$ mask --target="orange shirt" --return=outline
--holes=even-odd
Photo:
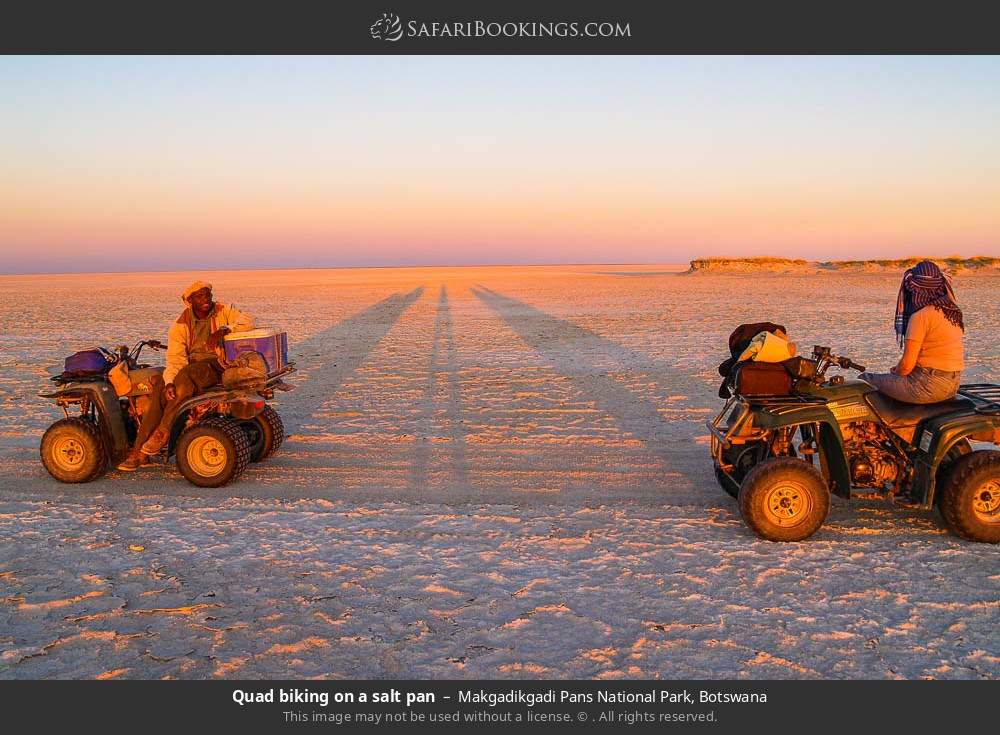
[[[905,339],[917,342],[920,346],[916,366],[947,371],[961,371],[964,366],[963,331],[960,327],[949,322],[941,310],[933,306],[927,306],[912,314],[908,322]]]

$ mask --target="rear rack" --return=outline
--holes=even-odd
[[[281,369],[276,372],[267,374],[267,382],[269,383],[273,382],[285,375],[295,371],[294,362],[289,362]]]
[[[977,413],[994,415],[995,414],[1000,414],[1000,385],[983,383],[977,383],[975,384],[964,384],[959,387],[958,394],[971,399],[977,404],[974,409]]]
[[[51,376],[49,380],[58,385],[62,385],[70,383],[80,383],[103,382],[108,380],[107,375],[107,371],[96,374],[74,376],[63,373]]]
[[[754,405],[769,405],[793,402],[798,402],[806,404],[826,404],[828,399],[821,396],[799,393],[789,393],[787,394],[743,396],[738,396],[743,400]]]

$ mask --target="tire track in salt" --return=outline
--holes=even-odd
[[[490,308],[527,344],[544,356],[556,370],[568,378],[601,409],[614,416],[623,431],[643,441],[649,451],[669,469],[677,472],[691,481],[704,485],[709,477],[701,465],[708,463],[704,448],[695,443],[695,438],[704,433],[700,420],[678,418],[667,421],[658,407],[607,375],[605,364],[647,367],[654,361],[571,322],[554,317],[534,307],[478,285],[472,292]],[[669,381],[652,374],[647,377],[665,394],[680,391],[692,397],[697,406],[708,405],[707,387],[695,379],[657,364],[656,374],[668,376]]]

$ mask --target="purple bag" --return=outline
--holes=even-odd
[[[64,364],[64,374],[69,374],[82,376],[87,375],[98,375],[106,372],[111,367],[111,363],[103,351],[98,348],[80,351],[66,358]]]

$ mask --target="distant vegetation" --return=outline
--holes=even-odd
[[[714,257],[691,260],[688,273],[772,273],[795,272],[847,271],[877,272],[888,271],[899,271],[909,268],[926,259],[933,260],[947,272],[956,273],[967,271],[1000,271],[1000,257],[980,256],[965,258],[954,256],[945,258],[929,257],[914,257],[899,259],[885,259],[811,262],[801,259],[770,257],[727,258]]]
[[[923,257],[911,257],[902,259],[882,260],[828,261],[817,263],[817,267],[837,270],[850,269],[909,269],[924,260],[932,260],[944,269],[955,271],[969,269],[1000,268],[1000,258],[988,256],[979,256],[967,258],[954,256],[945,258]]]

